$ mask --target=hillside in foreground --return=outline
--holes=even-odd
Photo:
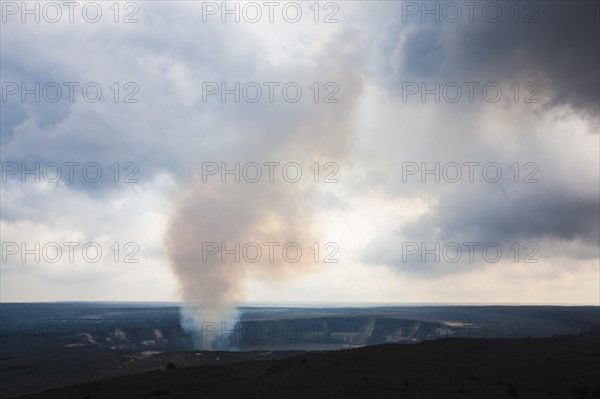
[[[29,398],[115,398],[344,398],[348,397],[407,398],[511,398],[561,398],[600,397],[600,329],[583,334],[530,340],[443,339],[412,345],[386,344],[347,350],[308,353],[280,360],[253,361],[222,365],[184,367],[111,378],[48,391],[24,397]]]

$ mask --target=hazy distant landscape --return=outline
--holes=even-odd
[[[290,307],[242,307],[239,325],[222,332],[207,321],[204,334],[217,335],[225,344],[224,351],[202,351],[198,349],[198,337],[183,330],[180,321],[180,306],[176,304],[108,303],[2,303],[0,307],[1,321],[0,372],[2,397],[8,397],[98,379],[163,369],[170,363],[178,368],[207,365],[219,365],[248,361],[262,361],[287,358],[308,351],[330,351],[385,344],[414,344],[424,341],[457,338],[472,340],[482,339],[514,341],[518,339],[534,339],[587,332],[600,325],[599,308],[591,306],[426,306],[310,308]]]

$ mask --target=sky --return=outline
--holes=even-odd
[[[600,304],[599,4],[595,1],[465,2],[338,1],[334,2],[211,2],[189,1],[80,2],[72,7],[59,2],[0,2],[1,155],[2,159],[0,301],[185,301],[201,303],[314,303],[399,302]]]

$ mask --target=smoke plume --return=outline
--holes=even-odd
[[[204,349],[233,348],[236,343],[230,334],[238,317],[237,306],[245,301],[246,283],[250,277],[271,283],[281,284],[299,274],[305,274],[317,265],[307,247],[321,239],[323,227],[315,223],[320,193],[309,167],[315,162],[334,162],[342,166],[352,135],[351,120],[356,111],[358,97],[361,90],[361,60],[358,56],[360,43],[353,33],[345,33],[343,39],[349,45],[322,49],[326,54],[314,54],[315,60],[324,59],[328,61],[309,68],[289,68],[289,73],[304,78],[294,80],[306,88],[314,82],[334,81],[339,86],[338,103],[327,104],[307,102],[294,104],[271,104],[263,109],[256,108],[248,118],[256,120],[257,116],[262,121],[257,127],[239,118],[222,120],[226,131],[237,130],[238,146],[230,150],[227,159],[212,159],[218,164],[225,161],[230,169],[237,162],[280,162],[274,173],[274,181],[270,182],[263,168],[263,178],[254,184],[246,181],[235,182],[231,175],[225,184],[217,175],[203,181],[200,167],[178,195],[167,233],[166,246],[171,266],[179,281],[181,298],[186,305],[182,308],[182,327],[193,336],[196,347]],[[282,165],[295,161],[305,173],[299,181],[292,183],[282,178]],[[293,246],[287,248],[291,261],[285,259],[283,253],[287,243],[297,243],[303,251],[299,258]],[[239,160],[230,154],[242,154]],[[283,76],[279,67],[276,75]]]

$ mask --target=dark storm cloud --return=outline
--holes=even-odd
[[[536,23],[513,23],[508,1],[501,3],[506,16],[497,23],[489,23],[480,18],[471,23],[465,20],[455,23],[429,21],[422,24],[420,14],[403,23],[402,4],[397,5],[373,45],[380,83],[398,100],[404,82],[499,82],[506,88],[513,82],[538,82],[543,108],[524,108],[517,104],[498,104],[497,113],[483,101],[471,105],[427,102],[420,107],[408,108],[418,112],[423,123],[401,127],[402,139],[395,152],[397,160],[386,160],[382,185],[384,192],[400,197],[436,198],[436,204],[416,220],[398,221],[396,230],[384,232],[366,246],[363,259],[368,263],[389,264],[404,272],[434,275],[461,272],[482,266],[483,262],[453,264],[442,268],[429,257],[424,261],[419,257],[402,260],[402,242],[426,242],[429,249],[436,242],[496,242],[505,249],[516,241],[545,244],[540,250],[540,258],[563,256],[573,259],[597,259],[600,236],[600,201],[598,189],[597,154],[576,145],[588,145],[592,138],[581,132],[598,132],[599,45],[598,2],[537,2]],[[418,177],[405,183],[400,179],[401,163],[405,161],[426,162],[430,168],[437,162],[460,162],[483,157],[508,165],[517,160],[536,160],[543,176],[539,184],[511,185],[504,181],[498,184],[423,184]],[[575,114],[556,110],[555,106],[569,106]],[[410,106],[398,102],[399,112]],[[563,141],[564,149],[557,145],[555,140]],[[577,127],[566,120],[577,121]],[[505,118],[520,115],[509,121]],[[561,249],[551,248],[554,243]]]
[[[594,1],[536,1],[537,9],[524,9],[525,3],[521,3],[520,23],[515,23],[511,3],[501,1],[503,16],[497,23],[486,22],[476,10],[474,23],[469,23],[465,14],[457,24],[441,20],[437,24],[431,15],[421,24],[420,15],[405,17],[408,22],[404,24],[401,2],[396,7],[395,20],[387,26],[383,34],[377,41],[380,62],[390,64],[386,81],[399,89],[400,82],[421,79],[433,81],[505,81],[526,79],[540,82],[540,93],[550,97],[548,105],[567,104],[592,116],[597,116],[599,104],[599,27],[598,18],[600,2]],[[531,24],[521,21],[532,11]],[[477,10],[483,9],[483,1]]]
[[[394,266],[403,272],[423,274],[443,274],[461,272],[487,264],[481,258],[471,262],[465,257],[455,264],[442,257],[441,265],[436,263],[433,256],[427,256],[423,261],[420,250],[416,256],[402,257],[405,243],[424,243],[425,247],[432,250],[438,242],[442,248],[445,244],[472,242],[479,243],[479,248],[488,243],[500,246],[505,251],[504,260],[511,257],[510,247],[516,242],[522,247],[528,243],[533,243],[540,248],[538,259],[565,256],[575,259],[597,259],[600,236],[600,209],[597,195],[581,193],[567,193],[559,187],[547,188],[530,187],[522,189],[496,188],[491,190],[479,187],[443,194],[440,198],[438,205],[412,222],[401,225],[396,230],[381,235],[367,246],[363,258],[370,263],[382,263]],[[573,245],[576,251],[569,250],[562,244]],[[560,248],[551,248],[557,243],[562,243]]]
[[[407,235],[425,237],[436,229],[439,240],[478,239],[484,241],[508,243],[515,240],[537,240],[546,238],[570,241],[581,239],[593,245],[599,241],[598,222],[600,215],[597,199],[593,196],[570,195],[559,191],[546,192],[540,191],[489,191],[481,190],[474,193],[454,193],[446,196],[433,213],[428,213],[402,231]]]

